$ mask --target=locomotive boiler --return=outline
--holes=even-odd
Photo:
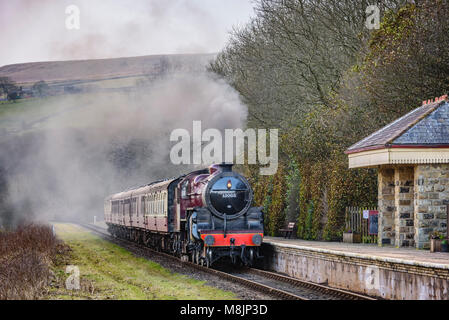
[[[115,194],[105,199],[105,220],[112,235],[147,245],[158,250],[169,252],[182,258],[208,266],[223,257],[229,258],[232,262],[250,265],[259,257],[259,251],[263,238],[263,214],[260,207],[252,207],[253,197],[252,189],[245,177],[233,171],[230,164],[211,165],[206,169],[192,172],[177,178],[154,182],[139,188]]]

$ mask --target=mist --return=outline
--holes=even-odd
[[[219,52],[229,38],[229,33],[235,25],[244,24],[253,13],[253,5],[250,0],[135,0],[131,1],[119,0],[112,1],[92,0],[15,0],[13,1],[0,1],[0,40],[3,45],[0,55],[0,66],[9,64],[42,61],[114,58],[119,57],[161,54],[206,53]],[[65,10],[68,5],[76,5],[80,11],[80,28],[76,30],[68,30],[64,24],[67,17]]]
[[[241,102],[239,94],[224,81],[206,73],[195,74],[171,75],[131,92],[91,93],[61,96],[41,101],[53,114],[35,121],[34,110],[27,110],[19,115],[24,131],[0,139],[0,224],[13,225],[21,221],[76,220],[92,220],[94,215],[101,218],[103,214],[103,200],[109,194],[146,184],[158,179],[173,177],[192,170],[193,166],[177,166],[170,163],[169,155],[172,144],[169,140],[171,131],[178,128],[191,130],[193,120],[201,120],[203,128],[231,129],[245,127],[248,108]]]

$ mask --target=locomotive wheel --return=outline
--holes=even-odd
[[[208,269],[210,267],[213,256],[212,257],[213,253],[213,252],[211,248],[208,248],[206,252],[206,255],[204,261],[205,261],[205,265]]]
[[[199,265],[201,265],[202,260],[201,262],[201,260],[200,251],[196,250],[195,253],[195,263]]]
[[[254,250],[252,247],[249,252],[249,266],[252,266],[254,262]]]

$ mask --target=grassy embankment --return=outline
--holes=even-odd
[[[80,272],[80,290],[67,290],[64,285],[65,279],[69,276],[65,272],[66,264],[57,266],[54,270],[59,283],[50,290],[47,299],[150,299],[155,300],[178,299],[235,299],[234,293],[227,292],[208,286],[202,281],[191,279],[186,276],[173,273],[156,263],[136,256],[124,249],[114,244],[108,242],[74,225],[66,224],[55,224],[58,237],[71,247],[72,251],[69,258],[69,264],[77,266]]]
[[[61,95],[38,98],[19,99],[14,102],[10,101],[0,101],[0,135],[3,129],[10,133],[23,133],[37,130],[57,128],[82,128],[91,124],[87,119],[98,117],[96,107],[101,106],[105,106],[110,101],[116,99],[125,99],[123,93],[119,92],[110,92],[108,93],[82,93],[66,95]],[[118,82],[120,80],[106,80]],[[109,85],[106,82],[105,86]]]

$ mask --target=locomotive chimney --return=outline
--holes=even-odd
[[[219,165],[219,166],[221,170],[221,172],[232,172],[233,163],[222,163],[220,164]]]

